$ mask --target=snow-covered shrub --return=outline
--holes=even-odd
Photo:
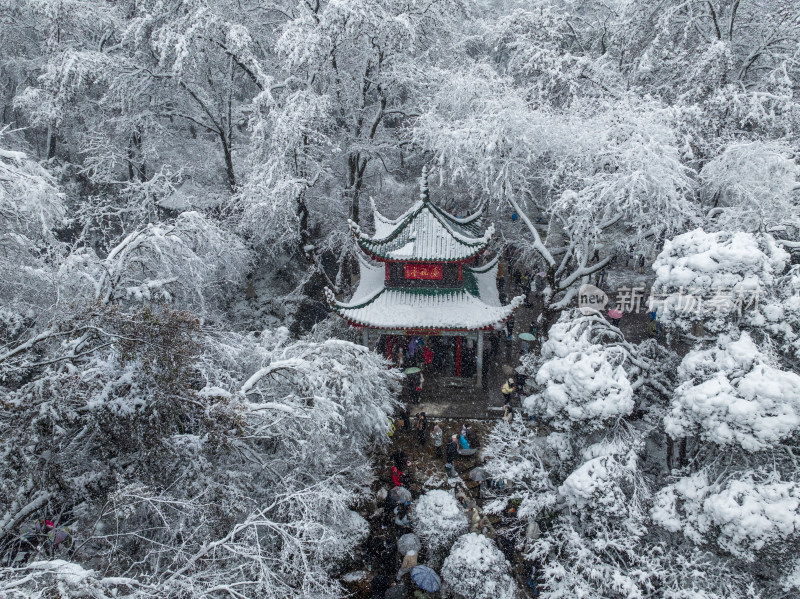
[[[502,489],[489,491],[496,500],[484,506],[484,511],[490,513],[499,513],[512,501],[518,501],[517,516],[523,522],[529,518],[536,519],[546,510],[554,508],[558,496],[540,455],[543,448],[535,430],[524,423],[518,418],[509,423],[500,422],[492,429],[486,440],[484,447],[485,464],[484,469],[493,478],[507,483]]]
[[[543,391],[525,399],[523,405],[530,413],[545,420],[556,430],[568,430],[576,425],[586,430],[600,430],[616,420],[631,413],[634,407],[633,389],[623,366],[627,354],[621,348],[605,346],[592,341],[592,323],[584,319],[573,320],[563,317],[551,328],[548,340],[542,347],[541,364],[534,378]]]
[[[730,331],[741,314],[746,321],[762,313],[764,296],[770,292],[778,276],[784,271],[789,260],[789,254],[777,245],[772,237],[742,232],[706,232],[700,228],[666,241],[653,266],[656,276],[653,286],[655,303],[653,307],[661,310],[661,320],[667,328],[684,334],[689,333],[694,322],[702,322],[707,333],[714,335]]]
[[[646,497],[650,494],[638,476],[638,459],[635,449],[621,441],[595,443],[584,450],[583,457],[585,461],[566,478],[558,489],[560,496],[569,507],[584,520],[591,519],[607,524],[609,519],[624,520],[631,516],[631,521],[641,517],[642,494]]]
[[[454,495],[450,492],[442,490],[431,490],[421,496],[414,502],[411,514],[415,530],[429,551],[433,552],[450,547],[456,538],[467,532],[468,528],[468,520],[460,505]]]
[[[666,432],[674,438],[686,437],[697,434],[703,439],[719,445],[735,445],[749,451],[757,451],[773,446],[778,442],[795,434],[800,424],[800,375],[778,369],[767,363],[767,358],[757,347],[748,333],[742,332],[739,338],[735,340],[726,335],[720,336],[714,348],[689,352],[684,358],[679,368],[679,377],[685,381],[675,390],[671,410],[665,418]]]
[[[599,597],[619,599],[645,596],[659,578],[658,549],[645,547],[641,542],[641,535],[632,533],[624,527],[610,527],[605,530],[593,530],[590,536],[586,534],[577,519],[564,515],[556,520],[549,531],[538,540],[527,557],[543,564],[540,574],[540,580],[548,592],[546,596],[555,599],[593,599]]]
[[[441,571],[442,579],[451,594],[466,599],[513,599],[517,590],[516,584],[511,576],[510,566],[503,554],[489,538],[476,533],[470,533],[460,537],[454,544],[449,555],[445,560]]]
[[[708,472],[703,470],[662,489],[657,493],[651,514],[654,522],[672,532],[681,532],[696,544],[703,545],[713,538],[723,550],[752,561],[758,551],[768,548],[776,550],[779,543],[798,538],[800,534],[800,483],[776,480],[774,473],[766,476],[751,471],[724,482],[710,482]]]
[[[795,360],[800,360],[800,266],[796,265],[776,281],[774,293],[764,299],[760,313],[748,313],[748,325],[763,331],[768,334],[778,350]]]

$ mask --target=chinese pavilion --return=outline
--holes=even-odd
[[[462,346],[465,339],[475,347],[477,384],[482,382],[484,332],[499,327],[523,301],[523,296],[515,297],[509,305],[502,306],[496,283],[498,259],[494,258],[483,265],[478,265],[479,258],[485,251],[494,233],[494,225],[482,230],[482,207],[473,214],[464,218],[452,216],[429,200],[426,172],[422,172],[420,200],[398,218],[390,219],[380,214],[373,205],[375,233],[371,236],[364,234],[358,225],[349,220],[350,228],[362,252],[359,256],[360,278],[356,291],[349,302],[338,302],[330,288],[325,290],[330,307],[351,325],[362,330],[365,345],[369,345],[371,335],[386,335],[387,354],[392,358],[392,342],[401,342],[396,336],[455,337],[454,371],[457,377],[462,376]]]

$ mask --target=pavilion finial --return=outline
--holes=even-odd
[[[428,175],[428,171],[426,166],[423,166],[420,181],[420,199],[424,202],[428,202],[429,200]]]

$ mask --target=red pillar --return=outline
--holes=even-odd
[[[461,374],[461,368],[462,346],[462,336],[456,337],[455,358],[455,376],[460,378]]]
[[[387,350],[387,358],[391,361],[393,360],[392,351],[392,337],[391,335],[387,335],[387,342],[386,346]]]

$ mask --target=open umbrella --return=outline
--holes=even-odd
[[[469,475],[472,480],[479,482],[486,480],[490,478],[489,474],[481,467],[477,467],[472,470]]]
[[[410,551],[414,551],[419,552],[421,548],[421,544],[418,536],[412,533],[408,533],[403,535],[398,539],[397,544],[398,551],[401,555],[405,555]]]
[[[427,592],[437,592],[441,587],[441,581],[439,576],[430,568],[426,566],[415,566],[411,571],[411,578],[418,587]]]
[[[401,504],[406,502],[410,502],[412,498],[410,491],[404,487],[394,487],[390,492],[390,496],[395,503]]]
[[[397,584],[396,586],[392,586],[385,592],[384,597],[386,599],[405,599],[406,595],[406,586],[401,584]]]
[[[518,335],[520,339],[531,342],[535,340],[535,336],[533,334],[529,333],[522,333]]]
[[[618,319],[622,318],[623,314],[622,312],[616,309],[612,309],[608,311],[608,317],[612,319]]]
[[[415,374],[421,372],[421,369],[418,367],[410,367],[404,370],[405,375],[406,374]]]

